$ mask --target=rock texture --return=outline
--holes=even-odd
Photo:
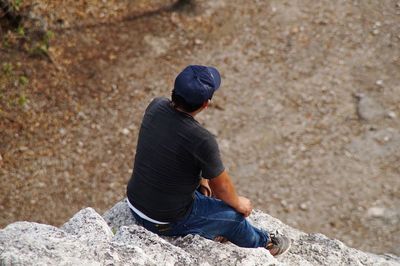
[[[367,253],[348,247],[338,240],[332,240],[321,234],[306,234],[290,227],[278,220],[257,210],[251,215],[250,220],[257,226],[270,230],[279,230],[293,239],[293,246],[289,253],[281,257],[274,258],[263,248],[254,249],[240,248],[230,243],[224,244],[211,241],[198,236],[188,236],[181,238],[174,238],[160,237],[135,224],[125,201],[121,201],[102,216],[91,208],[85,208],[74,215],[69,221],[59,228],[48,225],[29,222],[18,222],[10,224],[4,229],[0,230],[0,265],[161,265],[279,265],[400,265],[400,258],[390,255],[378,255]]]

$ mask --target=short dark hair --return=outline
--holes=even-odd
[[[189,103],[181,96],[176,94],[175,90],[173,90],[171,95],[172,101],[176,107],[180,108],[187,112],[193,112],[197,110],[203,106],[203,103],[194,105]]]

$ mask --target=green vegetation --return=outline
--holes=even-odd
[[[44,56],[49,56],[48,51],[49,53],[50,42],[54,37],[54,33],[51,31],[47,31],[40,40],[33,44],[29,50],[28,50],[31,55]]]
[[[0,0],[0,6],[2,10],[7,10],[6,14],[8,14],[6,20],[10,23],[5,24],[4,33],[0,38],[0,43],[3,49],[20,51],[24,51],[33,56],[40,56],[49,57],[49,49],[51,40],[54,38],[54,32],[49,30],[45,30],[41,27],[41,23],[36,23],[35,19],[31,22],[27,15],[27,9],[29,6],[23,4],[23,0],[12,0],[4,1]]]
[[[27,76],[18,74],[18,69],[19,63],[13,64],[9,62],[4,62],[1,67],[0,84],[0,107],[1,105],[0,111],[3,112],[7,109],[15,107],[23,107],[29,102],[28,98],[25,92],[29,84],[29,79]]]
[[[18,112],[18,109],[26,107],[29,101],[30,78],[26,75],[20,62],[16,62],[13,55],[14,54],[23,52],[31,56],[49,57],[49,49],[51,40],[55,37],[53,31],[45,31],[36,23],[25,23],[25,20],[30,20],[27,16],[27,2],[22,0],[0,0],[0,8],[6,15],[1,31],[5,34],[0,34],[0,45],[7,56],[0,62],[0,114]]]
[[[4,63],[3,62],[2,67],[3,73],[7,76],[11,75],[13,71],[13,68],[11,63],[6,63],[8,62]]]
[[[43,56],[48,57],[49,55],[50,42],[55,36],[52,31],[47,31],[43,33],[33,33],[39,36],[33,36],[29,33],[30,31],[22,26],[20,26],[13,31],[9,31],[1,38],[1,44],[4,49],[16,49],[24,51],[33,56]],[[4,70],[4,63],[3,68]]]
[[[20,38],[21,37],[25,37],[25,30],[23,26],[19,26],[16,31]]]
[[[20,11],[21,8],[23,3],[23,0],[12,0],[7,3],[11,6],[9,7],[12,11],[16,11],[16,12]]]
[[[29,83],[29,79],[25,76],[20,76],[19,79],[19,84],[23,86],[25,86]]]
[[[18,105],[22,107],[25,106],[26,102],[27,104],[27,98],[23,92],[22,95],[21,93],[17,99],[17,101]]]

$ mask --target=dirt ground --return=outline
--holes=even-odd
[[[249,197],[255,206],[290,225],[308,232],[319,232],[340,240],[353,247],[372,252],[400,254],[400,1],[278,1],[200,0],[183,8],[110,24],[56,31],[49,50],[50,59],[33,57],[21,51],[2,47],[0,54],[3,71],[0,98],[0,227],[17,220],[25,220],[61,225],[80,209],[89,205],[104,212],[125,195],[125,189],[131,173],[138,131],[143,111],[150,100],[157,96],[169,96],[176,75],[186,64],[203,64],[216,66],[223,75],[222,87],[215,96],[211,107],[197,118],[217,136],[225,163],[240,193]]]

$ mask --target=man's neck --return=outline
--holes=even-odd
[[[204,107],[200,108],[197,110],[193,112],[188,112],[181,108],[175,105],[176,104],[172,102],[172,105],[177,111],[185,113],[193,117],[194,117],[204,109]]]
[[[186,111],[179,107],[174,107],[177,111],[187,114],[193,117],[195,116],[195,113],[189,112]]]

